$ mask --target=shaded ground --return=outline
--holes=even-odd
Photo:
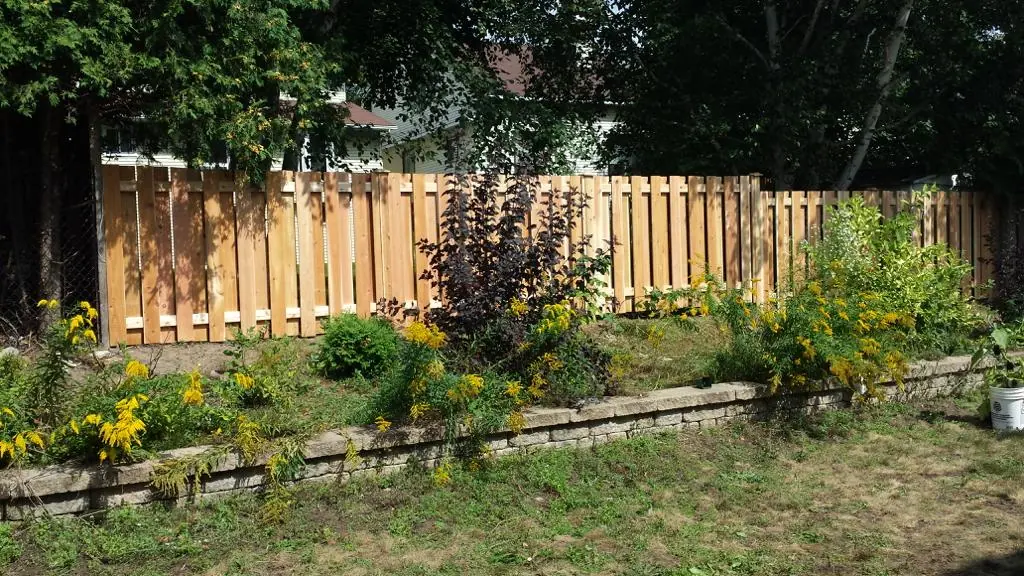
[[[0,527],[0,571],[10,575],[59,574],[454,574],[792,575],[1020,575],[1024,545],[1024,436],[999,436],[968,421],[971,399],[955,403],[893,404],[860,413],[842,410],[805,423],[737,426],[620,441],[592,450],[558,450],[504,459],[473,472],[456,468],[451,485],[436,487],[426,471],[412,471],[373,481],[303,488],[282,524],[267,522],[262,499],[240,497],[196,509],[127,509],[111,512],[105,520],[44,520],[18,527]]]

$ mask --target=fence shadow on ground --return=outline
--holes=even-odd
[[[1019,576],[1024,575],[1024,548],[1005,556],[989,558],[984,558],[942,573],[941,576]]]

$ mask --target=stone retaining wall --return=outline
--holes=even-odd
[[[706,389],[687,387],[655,391],[643,397],[613,397],[572,409],[537,408],[526,412],[526,427],[518,436],[505,431],[487,438],[492,451],[499,456],[522,450],[546,447],[583,447],[644,433],[715,426],[738,420],[761,420],[848,406],[851,392],[833,386],[811,392],[769,396],[764,385],[741,383],[718,383]],[[202,477],[198,491],[191,484],[183,494],[171,495],[158,492],[150,486],[152,472],[159,466],[212,454],[215,448],[207,446],[168,451],[157,460],[127,465],[86,467],[66,465],[0,472],[0,521],[15,521],[40,512],[52,515],[76,514],[119,506],[163,501],[174,504],[256,490],[264,485],[266,457],[248,465],[236,455],[220,451],[208,474]],[[306,465],[296,481],[344,481],[353,477],[384,474],[414,463],[429,467],[436,464],[442,449],[440,430],[402,427],[382,434],[371,428],[356,427],[322,433],[309,442],[304,452]],[[889,397],[898,399],[935,397],[961,392],[982,384],[982,374],[970,371],[970,357],[952,357],[937,361],[916,363],[910,370],[902,393],[894,384],[885,385]]]

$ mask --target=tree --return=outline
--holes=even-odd
[[[604,70],[615,100],[623,103],[623,125],[610,139],[607,155],[632,157],[638,171],[648,173],[736,173],[768,170],[778,186],[849,186],[862,164],[891,104],[890,95],[902,84],[908,31],[921,20],[915,18],[924,8],[938,9],[938,2],[904,0],[896,4],[872,0],[848,3],[819,0],[764,0],[760,3],[732,2],[633,0],[621,3],[611,23],[620,38],[611,48],[625,56]]]
[[[362,98],[370,105],[392,105],[400,99],[417,105],[431,118],[439,118],[464,84],[479,84],[486,75],[486,49],[509,28],[510,16],[539,6],[498,0],[467,2],[456,0],[214,0],[207,2],[172,0],[69,0],[49,2],[9,0],[0,5],[0,117],[6,149],[0,150],[1,200],[16,209],[0,232],[0,259],[14,262],[0,278],[0,301],[26,303],[40,297],[60,298],[60,217],[63,199],[87,200],[101,123],[136,127],[144,151],[167,150],[197,166],[211,160],[225,144],[234,169],[258,180],[276,155],[294,155],[303,136],[314,135],[326,144],[323,155],[342,155],[348,140],[344,108],[329,105],[326,95],[346,86],[358,86]]]

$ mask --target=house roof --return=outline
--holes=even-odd
[[[491,62],[491,68],[503,83],[506,90],[520,96],[525,96],[528,80],[526,75],[527,69],[525,59],[529,59],[530,55],[528,51],[521,54],[510,54],[506,52],[495,50]]]
[[[349,115],[347,123],[355,125],[366,126],[377,129],[391,130],[397,127],[395,123],[379,116],[351,102],[346,102],[344,106],[348,109]]]

